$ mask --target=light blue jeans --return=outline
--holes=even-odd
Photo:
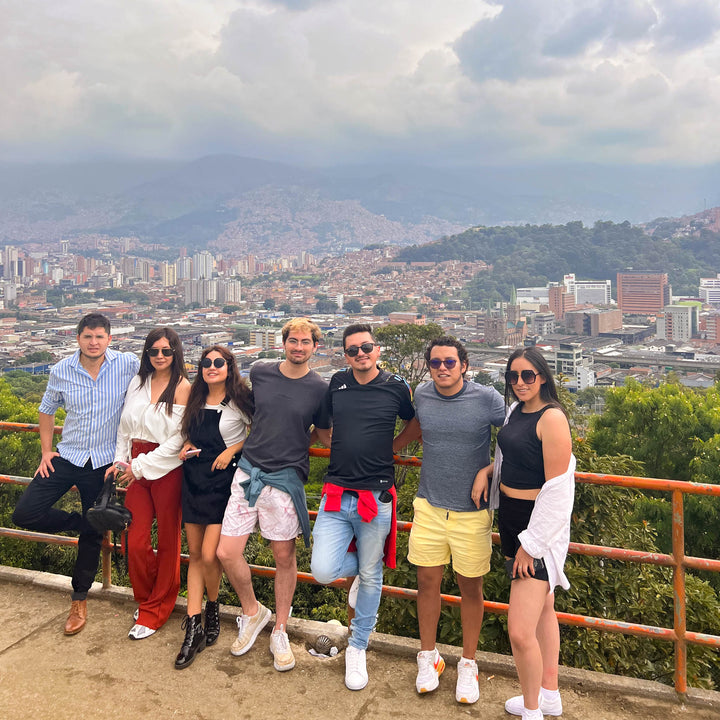
[[[375,626],[381,597],[383,574],[384,543],[391,527],[392,513],[392,502],[384,503],[377,501],[378,515],[369,523],[362,521],[357,510],[358,499],[349,493],[343,493],[340,511],[324,512],[326,497],[322,500],[313,532],[313,548],[311,564],[311,573],[320,584],[327,584],[344,577],[359,576],[359,586],[354,618],[351,623],[349,644],[358,649],[367,649],[370,634]],[[348,547],[354,536],[356,540],[357,552],[348,552]],[[376,501],[380,493],[375,491]]]

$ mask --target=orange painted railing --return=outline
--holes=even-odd
[[[676,691],[683,694],[687,692],[687,643],[720,649],[720,636],[686,630],[685,569],[691,569],[720,572],[720,560],[686,556],[684,542],[684,519],[683,496],[687,494],[710,496],[720,498],[720,485],[700,484],[681,481],[577,472],[576,482],[646,490],[671,492],[672,496],[672,554],[666,554],[576,543],[570,543],[569,553],[637,563],[659,565],[673,568],[674,621],[672,629],[562,612],[556,613],[561,624],[673,642],[675,651],[674,683]],[[77,539],[0,527],[0,536],[66,545],[77,545]],[[108,534],[103,544],[103,586],[111,585],[110,565],[112,545]],[[383,595],[414,600],[417,590],[383,585]],[[0,431],[14,431],[37,432],[37,425],[0,422]],[[497,614],[507,614],[508,604],[485,600],[485,611]],[[255,576],[273,577],[276,568],[252,565],[251,570]],[[421,460],[416,457],[403,457],[395,456],[396,465],[421,466]],[[0,476],[0,483],[27,484],[30,479],[10,476]],[[459,605],[461,600],[459,596],[443,595],[442,600],[445,605]],[[298,582],[316,583],[312,574],[298,571]],[[311,448],[309,454],[320,457],[329,457],[329,449]],[[401,521],[397,523],[397,531],[408,532],[413,523]],[[332,586],[343,587],[346,581],[338,580]],[[499,536],[493,532],[493,542],[499,545]],[[55,432],[60,433],[62,428],[56,428]]]

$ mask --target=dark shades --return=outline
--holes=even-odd
[[[361,349],[363,353],[368,354],[372,351],[377,344],[372,342],[366,342],[358,346],[354,345],[350,346],[345,349],[345,354],[351,357],[356,357]]]
[[[207,357],[200,362],[200,366],[205,369],[212,367],[214,365],[215,368],[219,368],[223,367],[226,363],[225,358],[221,357],[217,357],[212,360]]]
[[[429,366],[434,369],[438,369],[444,364],[446,368],[451,369],[457,364],[458,360],[453,358],[448,358],[443,360],[436,358],[434,358],[429,360]]]
[[[505,374],[505,382],[511,385],[516,385],[521,377],[524,384],[531,384],[535,383],[536,377],[541,374],[528,369],[519,372],[515,371],[507,371]]]
[[[169,347],[164,347],[162,348],[150,348],[146,351],[150,357],[157,357],[161,352],[164,357],[170,357],[174,354],[174,350]]]

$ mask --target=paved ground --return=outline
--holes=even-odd
[[[190,668],[177,672],[172,664],[183,638],[180,607],[167,625],[147,640],[135,642],[126,639],[135,606],[127,589],[95,590],[89,602],[89,625],[76,637],[64,637],[62,629],[69,606],[69,578],[0,567],[0,717],[4,720],[101,718],[105,720],[147,718],[262,720],[336,718],[378,720],[421,717],[428,720],[471,717],[486,720],[509,720],[502,707],[505,699],[519,690],[507,657],[479,653],[481,698],[475,706],[458,705],[454,699],[456,648],[442,648],[449,665],[436,692],[422,697],[414,692],[416,642],[377,634],[368,654],[370,685],[361,692],[350,692],[343,686],[344,654],[329,660],[315,659],[306,652],[305,641],[328,629],[324,623],[291,620],[290,635],[298,666],[283,675],[273,670],[268,631],[262,633],[252,651],[240,658],[231,657],[228,650],[235,631],[234,609],[225,610],[222,633],[217,645],[202,652]],[[612,676],[564,669],[561,680],[566,720],[620,720],[625,718],[715,720],[720,719],[720,693],[699,693],[686,704],[679,703],[671,689],[653,683],[630,681]]]

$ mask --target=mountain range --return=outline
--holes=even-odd
[[[324,167],[302,167],[250,158],[224,155],[190,160],[136,160],[65,164],[0,164],[0,242],[16,244],[55,241],[89,233],[138,237],[142,242],[272,255],[304,250],[325,255],[378,242],[399,245],[421,244],[479,225],[549,224],[581,220],[588,225],[600,220],[647,222],[659,217],[687,215],[720,203],[720,166],[690,167],[576,165],[509,167],[428,167],[367,165]]]

